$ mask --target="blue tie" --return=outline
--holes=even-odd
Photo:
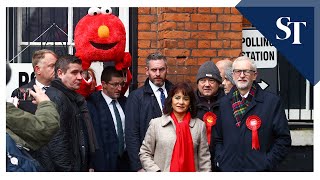
[[[118,145],[119,150],[118,152],[120,156],[122,155],[124,148],[124,138],[122,124],[120,114],[116,106],[116,101],[114,100],[112,100],[112,103],[116,119],[117,125],[117,129],[118,135],[119,147]]]
[[[157,89],[161,92],[160,99],[161,99],[162,109],[163,109],[165,101],[165,95],[162,88]]]

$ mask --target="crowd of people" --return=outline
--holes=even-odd
[[[166,57],[159,53],[152,53],[146,58],[145,69],[147,77],[143,86],[130,92],[127,98],[121,92],[126,83],[122,71],[116,70],[114,66],[105,66],[101,75],[101,86],[97,88],[94,71],[83,71],[81,61],[77,56],[69,55],[59,57],[52,51],[44,49],[35,52],[32,58],[32,63],[35,74],[35,78],[28,84],[18,88],[11,94],[14,98],[22,88],[30,88],[34,101],[21,100],[15,108],[11,103],[7,103],[7,133],[13,136],[16,143],[26,147],[31,148],[30,153],[42,166],[43,171],[76,172],[84,171],[135,172],[180,172],[241,171],[272,171],[287,155],[292,142],[285,112],[279,97],[260,88],[256,81],[258,73],[255,62],[244,55],[233,60],[227,59],[216,62],[209,61],[201,65],[196,76],[197,89],[193,89],[191,83],[183,82],[174,84],[167,79],[168,66]],[[83,90],[80,84],[87,83],[90,78],[94,83],[87,86],[89,90]],[[20,131],[25,125],[31,129],[32,134]],[[16,121],[24,118],[24,125]]]

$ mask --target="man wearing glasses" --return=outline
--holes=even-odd
[[[129,171],[129,160],[124,140],[125,136],[124,130],[125,128],[125,116],[124,109],[126,101],[126,97],[121,95],[121,89],[125,86],[124,77],[121,71],[116,70],[114,66],[108,66],[104,68],[101,77],[102,91],[95,92],[90,95],[87,100],[89,110],[97,137],[99,148],[96,152],[93,161],[92,159],[93,165],[95,171],[114,172],[124,172]]]
[[[255,82],[257,75],[257,69],[254,62],[246,56],[236,58],[232,65],[233,77],[236,87],[232,89],[228,95],[221,99],[220,110],[214,132],[215,146],[215,164],[217,168],[222,171],[272,171],[285,157],[288,153],[291,143],[291,138],[287,119],[279,97],[269,92],[262,90],[259,85]]]

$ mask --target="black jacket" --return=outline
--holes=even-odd
[[[197,89],[195,92],[196,99],[197,103],[196,108],[197,106],[197,118],[203,120],[203,116],[208,112],[212,112],[213,113],[217,116],[217,115],[219,111],[220,99],[225,96],[224,90],[221,88],[219,88],[217,94],[208,99],[200,95],[200,93]],[[209,146],[210,148],[211,160],[212,166],[212,171],[215,171],[214,160],[214,155],[215,149],[214,151],[215,145],[214,147],[215,141],[214,143],[214,138],[211,138],[211,142]],[[214,130],[214,125],[213,125],[211,129],[211,137]]]
[[[83,97],[75,92],[70,90],[62,84],[61,80],[56,79],[51,82],[51,87],[46,90],[46,93],[52,101],[56,103],[58,111],[60,115],[60,128],[48,144],[48,145],[35,152],[33,156],[36,158],[47,171],[88,171],[89,161],[89,153],[94,153],[95,148],[95,136],[89,113],[87,109],[86,102]]]
[[[128,97],[125,110],[126,118],[125,124],[126,144],[132,170],[137,171],[142,168],[138,154],[139,154],[140,148],[151,119],[159,117],[162,115],[162,112],[157,101],[156,97],[153,92],[151,87],[149,84],[149,79],[147,78],[143,86],[131,92]],[[166,79],[165,86],[167,93],[172,88],[173,84]]]

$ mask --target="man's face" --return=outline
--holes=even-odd
[[[167,72],[167,67],[164,61],[165,60],[152,60],[150,61],[149,62],[149,67],[146,67],[146,74],[149,78],[152,83],[157,86],[160,87],[164,84],[166,78]]]
[[[211,78],[203,78],[199,80],[197,85],[198,87],[198,91],[199,89],[200,94],[206,97],[210,97],[215,95],[218,91],[219,87],[220,84],[215,80]]]
[[[224,68],[225,70],[224,65],[223,63],[216,63],[216,65],[219,70],[220,74],[222,78],[222,82],[223,81],[225,77],[225,73]]]
[[[55,64],[57,60],[57,58],[53,55],[50,53],[46,53],[44,58],[41,60],[39,62],[35,67],[37,76],[45,81],[51,82],[54,78],[54,70]],[[42,77],[39,77],[40,76]]]
[[[233,86],[233,85],[229,79],[225,76],[223,82],[222,83],[224,90],[225,94],[229,93],[230,91]]]
[[[240,61],[235,63],[234,66],[233,75],[233,79],[236,85],[239,90],[248,91],[249,91],[251,87],[254,80],[256,80],[257,74],[257,72],[253,71],[252,67],[251,66],[251,62],[248,60],[243,60],[245,61]]]
[[[74,63],[70,63],[66,72],[65,73],[60,69],[58,69],[57,74],[58,72],[58,76],[61,80],[64,85],[69,89],[74,91],[80,88],[80,84],[82,79],[82,68],[81,64]]]
[[[112,77],[110,81],[108,82],[102,81],[103,90],[103,94],[104,93],[112,99],[116,99],[120,97],[121,92],[122,88],[125,84],[124,79],[123,77]]]

